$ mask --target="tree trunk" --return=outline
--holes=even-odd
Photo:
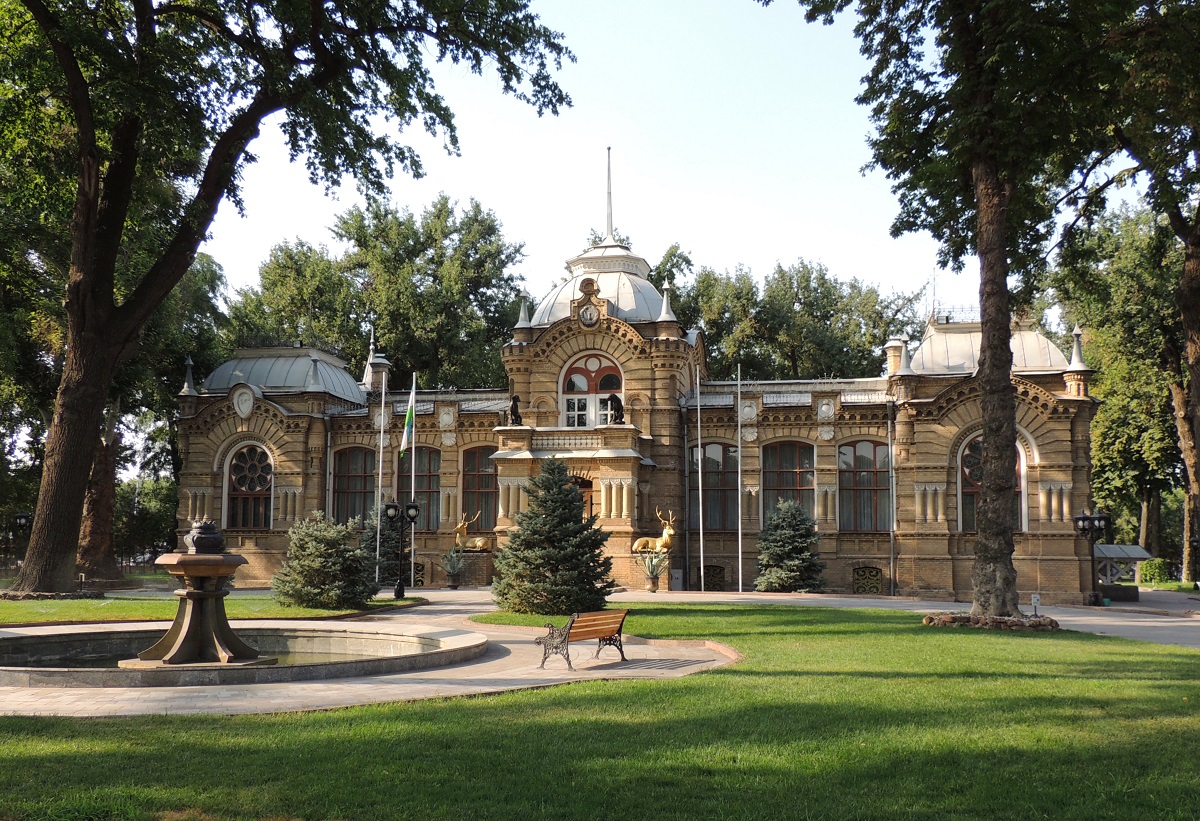
[[[121,443],[120,434],[115,430],[116,414],[113,414],[104,435],[98,439],[84,503],[83,523],[80,535],[76,569],[90,580],[120,581],[124,578],[117,561],[113,542],[116,490],[117,458]]]
[[[13,591],[70,592],[74,586],[74,574],[84,498],[91,470],[96,438],[99,431],[114,370],[115,355],[99,346],[87,335],[75,334],[68,350],[55,405],[55,412],[46,440],[44,465],[35,518],[25,561],[13,584]]]
[[[1172,394],[1188,481],[1183,547],[1182,581],[1194,582],[1196,578],[1195,553],[1190,542],[1197,525],[1196,515],[1200,508],[1200,483],[1197,476],[1196,430],[1200,429],[1200,396],[1195,386],[1200,386],[1200,218],[1192,222],[1190,234],[1185,237],[1185,258],[1183,272],[1177,293],[1185,336],[1185,352],[1190,388],[1187,392],[1184,415],[1181,420],[1173,384]],[[1187,447],[1182,435],[1186,429]]]
[[[981,345],[977,378],[980,382],[983,429],[982,482],[977,522],[978,530],[972,576],[973,592],[973,616],[1020,616],[1013,553],[1012,497],[1016,486],[1015,468],[1016,458],[1015,392],[1011,379],[1012,356],[1008,278],[1007,205],[1010,194],[996,166],[990,160],[976,159],[971,166],[977,206],[976,244],[981,268],[980,302],[981,314]]]

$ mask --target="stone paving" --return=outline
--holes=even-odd
[[[622,662],[615,648],[604,648],[599,659],[593,659],[595,642],[580,642],[570,646],[575,673],[568,670],[562,657],[552,657],[541,670],[542,648],[534,644],[534,638],[546,632],[544,628],[495,627],[466,622],[469,616],[494,610],[488,590],[467,591],[421,591],[431,604],[363,619],[440,625],[484,633],[489,639],[488,651],[476,661],[444,667],[379,676],[288,683],[218,686],[127,688],[0,687],[0,715],[111,716],[162,714],[240,714],[325,709],[366,704],[493,693],[509,690],[542,687],[576,681],[629,678],[673,678],[726,665],[736,660],[737,653],[712,643],[648,642],[630,636],[625,643],[626,662]],[[19,629],[47,631],[49,627]]]
[[[723,666],[736,661],[736,652],[712,643],[646,642],[631,637],[624,643],[628,662],[621,662],[614,650],[606,647],[599,660],[592,660],[593,642],[572,645],[573,674],[559,657],[548,660],[545,671],[537,668],[543,653],[532,641],[545,629],[499,627],[469,623],[469,616],[494,610],[487,588],[452,591],[420,591],[430,604],[367,619],[403,620],[481,632],[489,637],[489,649],[481,659],[460,665],[382,676],[280,684],[203,687],[142,688],[0,688],[0,715],[114,716],[156,714],[233,714],[309,710],[429,698],[483,694],[588,680],[631,678],[672,678]],[[1200,649],[1200,620],[1194,612],[1200,605],[1200,596],[1143,592],[1142,602],[1109,608],[1043,607],[1038,612],[1054,617],[1064,628]],[[910,599],[788,594],[663,592],[656,594],[628,591],[610,597],[613,603],[644,601],[768,604],[799,606],[876,608],[924,612],[968,610],[970,604]]]

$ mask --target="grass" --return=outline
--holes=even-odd
[[[178,608],[177,598],[173,597],[114,598],[71,600],[54,600],[0,601],[0,625],[142,620],[173,620]],[[347,610],[333,611],[294,607],[285,607],[275,602],[269,594],[232,596],[225,600],[226,614],[232,619],[277,619],[328,617],[358,612]],[[396,603],[393,598],[372,600],[367,609],[389,608]]]
[[[266,716],[103,719],[0,718],[0,818],[391,819],[1058,819],[1195,818],[1200,807],[1200,712],[1200,652],[1077,633],[1027,635],[921,627],[914,614],[769,606],[635,604],[625,629],[646,637],[717,640],[737,648],[746,658],[732,667],[675,680],[595,682],[484,697]],[[540,624],[542,616],[505,620]]]
[[[1155,590],[1161,590],[1184,593],[1193,593],[1200,596],[1193,582],[1166,582],[1162,583],[1148,584],[1144,583],[1140,586]]]

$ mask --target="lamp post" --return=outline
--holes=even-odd
[[[405,594],[403,582],[403,572],[404,532],[401,528],[398,555],[397,583],[394,592],[394,598],[399,599],[403,598]],[[388,523],[389,532],[395,527],[400,513],[400,506],[395,502],[386,502],[383,508],[385,517]]]
[[[420,514],[420,507],[413,501],[411,501],[404,506],[404,511],[410,530],[410,538],[409,540],[412,559],[410,566],[410,586],[415,586],[415,530],[416,522]],[[404,568],[400,568],[400,578],[402,578]]]
[[[1073,517],[1077,534],[1087,539],[1089,546],[1091,577],[1090,591],[1087,603],[1092,606],[1101,606],[1103,602],[1102,596],[1097,588],[1098,573],[1096,564],[1095,545],[1107,532],[1111,525],[1111,517],[1102,511],[1093,513],[1081,513]]]

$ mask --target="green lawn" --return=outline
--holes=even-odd
[[[611,819],[1182,819],[1200,816],[1200,652],[1082,634],[1016,634],[922,627],[913,613],[760,606],[637,604],[626,623],[628,632],[648,637],[711,638],[732,645],[746,656],[738,665],[677,680],[598,682],[492,696],[299,714],[223,718],[51,719],[0,718],[0,818]]]
[[[0,600],[0,624],[18,624],[173,619],[178,608],[178,601],[175,597],[115,598],[70,600],[38,600],[16,601]],[[328,611],[278,605],[267,592],[260,595],[227,597],[225,604],[227,615],[232,619],[314,618],[343,615],[356,611]],[[393,598],[375,600],[368,605],[370,609],[391,607],[396,603]]]

